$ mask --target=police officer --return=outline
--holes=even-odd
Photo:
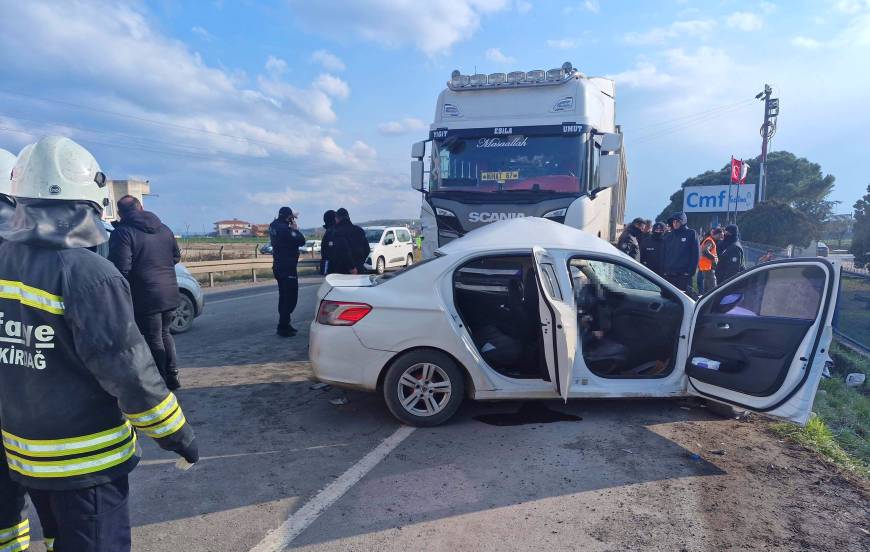
[[[0,337],[0,419],[3,431],[2,442],[11,480],[28,491],[44,527],[54,527],[58,551],[128,552],[131,548],[128,475],[140,460],[136,430],[154,439],[162,448],[176,452],[193,464],[199,458],[192,428],[187,422],[175,396],[164,385],[150,352],[135,323],[129,285],[111,263],[88,249],[108,240],[100,215],[108,200],[105,177],[91,154],[68,138],[50,137],[40,140],[14,168],[11,188],[13,199],[0,201]]]
[[[640,261],[641,252],[640,247],[640,242],[644,236],[645,219],[640,218],[635,218],[632,222],[622,233],[617,243],[617,248],[635,260]]]
[[[699,245],[696,231],[687,227],[687,217],[685,213],[679,212],[671,216],[668,221],[672,230],[665,236],[663,252],[663,274],[666,280],[687,294],[692,295],[692,278],[696,271],[699,258]]]
[[[278,216],[269,226],[270,241],[273,249],[273,274],[278,284],[279,298],[278,310],[279,318],[276,334],[283,337],[290,337],[296,334],[297,330],[291,325],[291,315],[298,301],[298,280],[297,267],[299,255],[299,247],[305,244],[305,237],[298,230],[294,215],[290,207],[284,207],[279,208]]]
[[[648,267],[657,274],[662,275],[662,263],[664,240],[666,232],[666,227],[664,223],[660,222],[656,222],[652,227],[652,232],[643,239],[641,246],[641,263]]]
[[[336,223],[332,235],[339,249],[335,254],[338,261],[334,271],[330,268],[331,272],[350,274],[361,274],[365,272],[364,263],[370,252],[370,246],[362,228],[352,223],[348,211],[344,208],[339,208],[336,212]]]
[[[740,239],[738,226],[734,223],[725,227],[724,232],[724,236],[718,246],[719,254],[719,262],[716,267],[716,276],[719,282],[722,282],[745,270],[745,254]]]

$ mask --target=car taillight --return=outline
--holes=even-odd
[[[351,326],[361,320],[371,312],[372,308],[370,305],[362,303],[345,302],[322,300],[320,306],[317,317],[317,322],[324,325],[343,326]]]

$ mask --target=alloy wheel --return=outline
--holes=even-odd
[[[406,411],[416,416],[432,416],[442,411],[449,403],[452,392],[452,384],[447,374],[440,366],[430,363],[418,363],[407,368],[399,378],[397,388],[399,402]]]

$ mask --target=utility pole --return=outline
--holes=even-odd
[[[764,121],[760,129],[760,133],[762,138],[762,147],[758,188],[757,192],[758,202],[764,202],[767,190],[766,164],[769,142],[776,132],[776,119],[779,113],[779,98],[771,98],[772,88],[766,83],[763,91],[756,95],[756,99],[763,99],[764,103]]]

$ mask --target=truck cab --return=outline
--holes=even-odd
[[[615,122],[615,85],[611,79],[587,77],[566,62],[561,68],[523,72],[464,75],[456,70],[439,96],[428,139],[412,146],[412,187],[422,193],[423,258],[431,257],[434,250],[478,227],[500,220],[536,216],[564,223],[607,240],[615,240],[624,212],[627,179],[622,134]],[[428,164],[428,186],[424,183]]]

